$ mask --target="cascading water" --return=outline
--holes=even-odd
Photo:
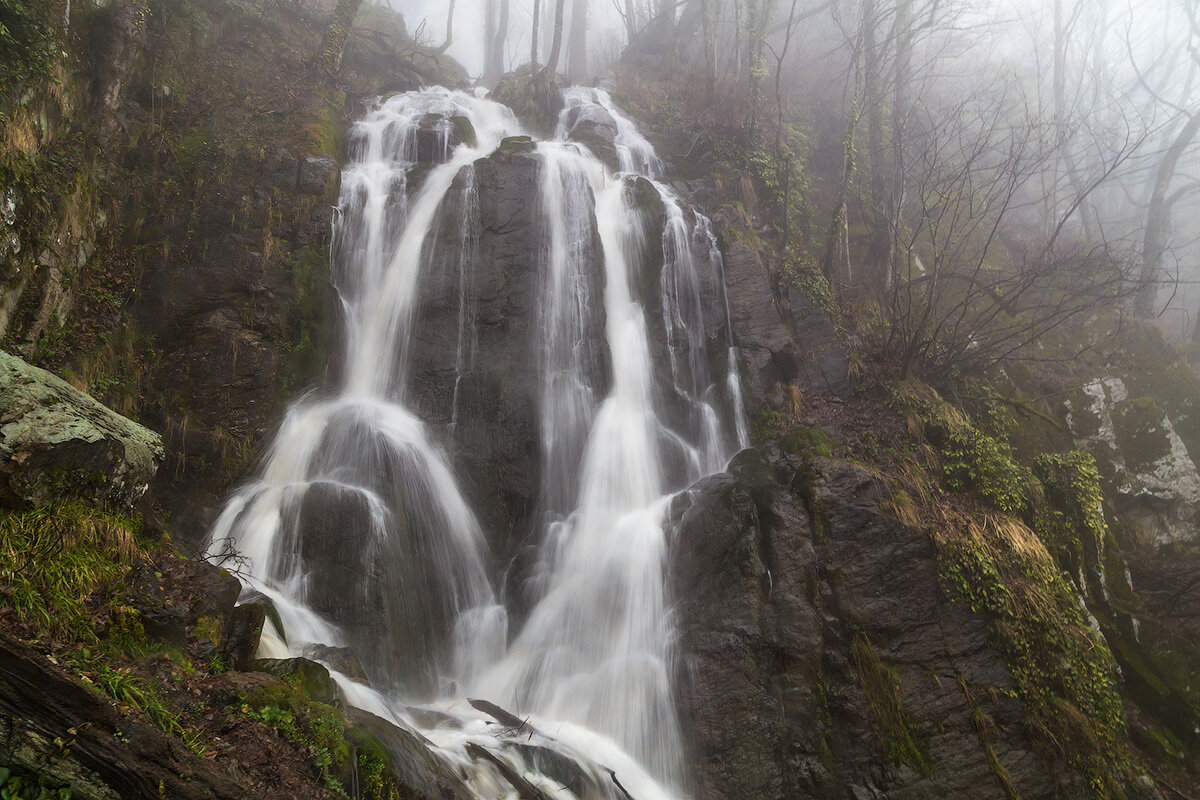
[[[244,558],[248,587],[273,601],[284,629],[264,638],[264,655],[306,655],[320,660],[329,647],[348,647],[361,659],[370,687],[334,673],[348,701],[420,733],[482,799],[511,796],[512,784],[495,765],[504,763],[550,797],[667,798],[683,791],[681,734],[672,699],[673,641],[666,587],[665,512],[671,495],[722,466],[734,447],[745,445],[735,353],[729,335],[720,256],[709,222],[656,180],[663,168],[653,149],[601,90],[569,89],[554,140],[536,144],[542,247],[528,256],[538,261],[538,412],[541,474],[539,556],[529,579],[530,609],[519,631],[510,637],[508,615],[493,591],[484,537],[433,431],[408,408],[412,335],[422,285],[435,269],[453,271],[459,298],[453,409],[445,441],[454,441],[460,381],[475,368],[477,310],[470,287],[478,250],[476,165],[522,129],[508,110],[483,98],[438,88],[382,99],[351,132],[335,237],[335,281],[344,304],[347,330],[345,377],[332,397],[304,397],[289,411],[258,480],[233,496],[211,534],[213,552],[232,545]],[[464,702],[477,696],[531,719],[535,732],[518,737],[497,728]],[[615,174],[573,136],[581,121],[608,127],[620,170]],[[723,330],[724,380],[711,376],[709,334]],[[451,223],[441,217],[451,197],[459,217]],[[412,713],[416,706],[437,707],[438,715]]]

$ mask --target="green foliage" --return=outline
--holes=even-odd
[[[942,583],[951,598],[992,617],[997,638],[1018,688],[1027,721],[1038,740],[1088,777],[1096,797],[1104,797],[1120,783],[1129,764],[1123,702],[1118,687],[1115,662],[1105,640],[1095,632],[1059,562],[1046,547],[1070,541],[1076,554],[1084,537],[1100,545],[1107,534],[1099,472],[1092,456],[1077,452],[1041,455],[1032,470],[1016,462],[1006,441],[977,429],[969,418],[927,386],[910,380],[896,388],[892,403],[908,420],[910,428],[940,449],[943,480],[951,491],[973,489],[998,512],[972,516],[942,510],[945,521],[934,534]],[[1003,430],[1003,420],[991,420],[992,430]]]
[[[120,704],[130,707],[146,716],[149,721],[166,733],[180,739],[196,755],[203,756],[207,748],[202,736],[186,729],[158,691],[139,680],[126,669],[110,665],[105,658],[94,654],[85,647],[71,655],[71,665],[84,681],[92,685],[96,690]]]
[[[932,388],[915,381],[905,381],[895,389],[892,403],[929,442],[940,448],[943,459],[943,475],[947,488],[957,492],[975,488],[994,508],[1006,513],[1021,515],[1030,509],[1030,494],[1034,491],[1032,471],[1016,462],[1007,443],[976,428],[964,414],[941,398]]]
[[[937,537],[941,576],[952,598],[993,616],[996,634],[1019,690],[1027,720],[1035,735],[1085,774],[1101,798],[1127,766],[1124,708],[1117,684],[1114,660],[1103,639],[1091,629],[1071,587],[1032,531],[1009,517],[989,517],[981,524],[969,522],[963,532]]]
[[[837,324],[838,314],[831,286],[812,255],[797,243],[793,242],[788,245],[782,263],[782,274],[787,283],[823,310],[830,320]]]
[[[1035,461],[1034,472],[1045,488],[1047,499],[1051,507],[1043,518],[1044,522],[1037,526],[1044,539],[1051,539],[1047,543],[1069,543],[1076,552],[1083,546],[1082,539],[1086,537],[1092,545],[1101,546],[1107,537],[1108,529],[1103,510],[1104,497],[1101,477],[1096,461],[1091,454],[1079,450],[1066,453],[1042,454]]]
[[[851,654],[869,707],[874,718],[881,745],[890,761],[895,764],[907,764],[927,776],[932,773],[932,766],[916,741],[913,731],[913,720],[902,702],[900,681],[894,670],[884,664],[878,652],[863,631],[855,631],[851,643]]]
[[[71,800],[72,792],[70,788],[51,788],[46,785],[44,776],[18,773],[9,768],[0,767],[0,800]]]
[[[131,518],[94,509],[76,501],[0,515],[0,596],[22,622],[37,626],[41,632],[86,642],[95,641],[96,636],[87,606],[88,597],[112,589],[141,551],[137,541],[138,525]]]
[[[326,788],[345,797],[344,782],[350,775],[351,756],[346,737],[344,717],[338,710],[326,704],[309,700],[301,682],[298,678],[285,687],[260,690],[242,698],[240,709],[242,713],[274,729],[283,737],[311,749],[317,772]]]
[[[56,4],[45,0],[0,0],[0,100],[7,98],[20,83],[46,75],[55,53],[54,28],[50,20]]]
[[[957,492],[973,487],[997,509],[1009,514],[1021,514],[1027,509],[1031,474],[1029,470],[1015,462],[1007,445],[976,429],[968,427],[948,431],[943,447],[945,480],[948,488]]]
[[[362,800],[400,800],[401,795],[393,775],[385,752],[377,745],[373,747],[360,745],[356,757],[360,794]]]

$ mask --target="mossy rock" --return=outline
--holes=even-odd
[[[337,688],[325,666],[304,658],[291,658],[289,659],[256,659],[252,665],[254,670],[272,675],[303,692],[308,699],[323,703],[333,703],[339,695]]]
[[[49,372],[37,368],[12,355],[0,351],[0,466],[0,497],[10,505],[41,505],[72,498],[130,508],[148,487],[165,452],[159,435],[116,413]]]
[[[532,137],[524,135],[518,135],[505,138],[501,142],[498,149],[501,153],[512,154],[517,154],[532,153],[536,148],[536,143]]]
[[[474,148],[478,146],[478,139],[477,134],[473,125],[467,117],[460,115],[450,116],[450,121],[455,130],[458,140],[467,146]]]
[[[816,428],[805,428],[796,430],[784,435],[780,442],[781,449],[788,454],[799,455],[806,458],[819,457],[831,457],[836,444],[832,438],[823,430]]]

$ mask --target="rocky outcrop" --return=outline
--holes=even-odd
[[[1200,503],[1200,475],[1187,446],[1176,431],[1171,418],[1152,397],[1131,397],[1124,381],[1120,377],[1109,376],[1086,384],[1067,402],[1066,421],[1077,443],[1095,457],[1121,515],[1152,535],[1158,545],[1193,542],[1197,537],[1197,508]]]
[[[536,258],[541,239],[538,202],[539,161],[529,139],[515,138],[505,141],[497,152],[460,174],[447,199],[432,264],[425,279],[411,348],[415,413],[445,432],[447,447],[471,507],[480,515],[482,528],[498,536],[491,544],[498,553],[512,554],[511,533],[528,531],[534,513],[539,475],[537,371],[539,362],[537,335],[539,276]],[[461,259],[465,236],[477,236],[474,252]],[[467,190],[469,181],[474,184],[474,199]]]
[[[793,384],[805,391],[820,393],[836,393],[846,388],[848,366],[845,352],[829,317],[813,300],[797,289],[781,295],[775,290],[768,269],[753,248],[735,239],[727,247],[725,269],[730,311],[735,337],[745,363],[747,398],[750,412],[756,412],[764,401],[777,405],[783,401],[782,387]]]
[[[117,414],[50,373],[32,366],[16,357],[0,351],[0,494],[10,504],[41,505],[71,497],[128,507],[133,505],[148,487],[164,454],[160,436]]]
[[[706,479],[678,498],[671,514],[675,534],[672,565],[681,634],[680,704],[692,741],[698,795],[708,798],[1006,798],[1010,788],[1025,799],[1083,796],[1067,777],[1033,751],[1005,660],[991,644],[988,620],[942,594],[934,548],[926,535],[906,528],[878,507],[890,495],[884,482],[856,465],[818,458],[806,463],[797,457],[744,451],[730,464],[729,472]]]

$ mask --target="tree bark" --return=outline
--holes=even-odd
[[[532,12],[531,37],[530,60],[530,75],[535,74],[537,70],[538,60],[538,43],[540,20],[541,0],[534,0]]]
[[[319,77],[331,77],[337,73],[345,46],[352,28],[354,19],[363,0],[338,0],[324,33],[320,47],[313,63],[314,72]]]
[[[883,136],[883,60],[878,34],[880,20],[877,0],[864,0],[861,19],[864,54],[863,63],[863,90],[869,155],[868,204],[868,222],[870,234],[866,256],[866,264],[872,278],[873,288],[887,290],[892,272],[893,243],[892,238],[893,225],[888,213],[889,207]]]
[[[554,22],[552,42],[545,66],[541,72],[553,81],[558,69],[558,63],[561,51],[562,37],[565,6],[565,0],[556,0],[556,11]]]
[[[904,137],[909,109],[909,96],[915,32],[913,28],[912,0],[898,0],[896,7],[895,65],[894,70],[895,87],[892,114],[892,189],[888,198],[887,218],[891,220],[894,227],[899,225],[905,202],[906,157]],[[885,286],[891,286],[897,279],[897,273],[901,271],[907,272],[907,254],[901,252],[900,237],[891,236],[892,251],[884,277]]]

